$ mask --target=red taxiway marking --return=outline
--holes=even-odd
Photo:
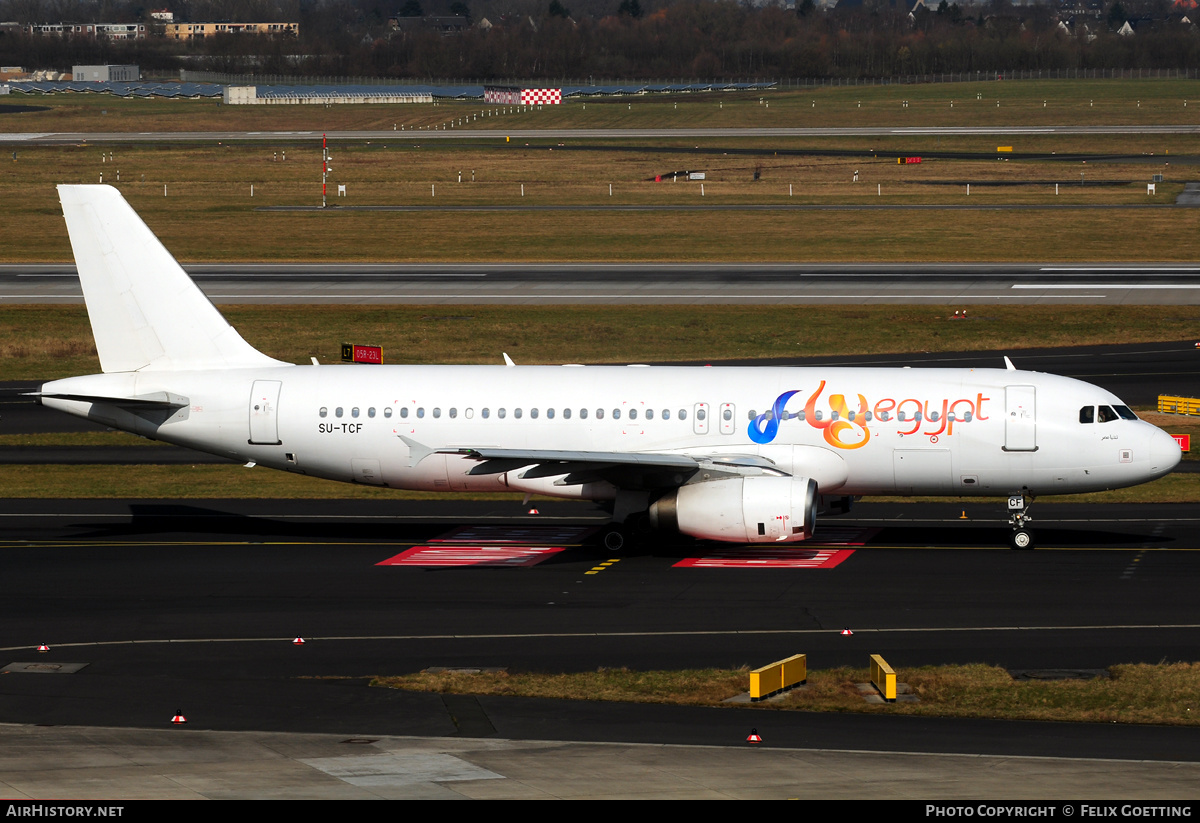
[[[849,557],[855,550],[840,548],[776,548],[757,546],[722,551],[703,557],[685,559],[673,565],[677,568],[833,568]]]
[[[475,566],[525,567],[535,565],[562,551],[564,546],[496,546],[440,545],[436,546],[415,546],[395,556],[376,564],[383,566],[395,566],[399,565],[429,567]]]

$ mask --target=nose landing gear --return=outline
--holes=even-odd
[[[1010,548],[1018,550],[1030,550],[1034,548],[1034,537],[1032,529],[1028,525],[1032,519],[1027,512],[1032,499],[1027,499],[1024,494],[1019,493],[1008,496],[1009,523],[1012,530],[1009,539]]]

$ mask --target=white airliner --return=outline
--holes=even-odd
[[[269,358],[246,343],[218,312],[114,187],[94,185],[63,185],[58,188],[103,373],[47,382],[38,394],[41,404],[140,435],[272,468],[336,480],[403,489],[520,492],[611,502],[614,524],[604,539],[609,549],[619,549],[633,520],[700,538],[743,543],[796,542],[812,536],[818,509],[843,510],[859,495],[1008,496],[1013,547],[1032,547],[1026,502],[1034,495],[1091,492],[1138,484],[1167,475],[1182,458],[1174,438],[1138,418],[1109,391],[1066,377],[1007,369],[755,368],[520,366],[295,365]]]

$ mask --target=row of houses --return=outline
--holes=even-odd
[[[0,23],[0,33],[19,33],[31,36],[79,37],[93,39],[123,40],[142,39],[152,36],[160,36],[168,39],[189,40],[232,34],[252,34],[295,37],[299,35],[299,22],[264,22],[236,23],[227,21],[190,23],[174,23],[171,12],[152,12],[153,24],[149,27],[144,23],[81,23],[69,22],[24,24],[13,22]]]

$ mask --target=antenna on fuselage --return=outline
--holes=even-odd
[[[1004,356],[1003,358],[1007,370],[1016,370],[1015,367],[1011,361],[1008,356]]]

